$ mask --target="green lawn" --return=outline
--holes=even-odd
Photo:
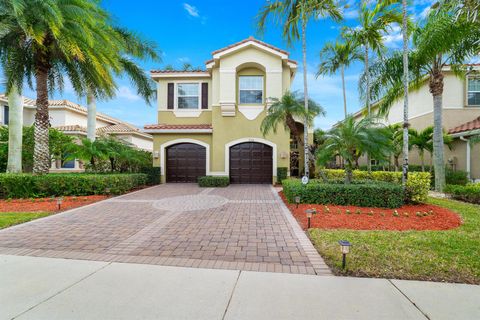
[[[52,213],[44,212],[4,212],[0,213],[0,229],[1,229],[14,225],[26,222],[43,217],[50,215]]]
[[[445,231],[410,231],[406,232],[390,231],[367,231],[310,229],[310,238],[325,261],[332,269],[335,274],[357,276],[442,281],[480,284],[480,206],[450,200],[429,198],[429,203],[449,208],[459,213],[464,221],[463,225],[456,229]],[[338,243],[341,239],[349,240],[352,244],[351,252],[347,255],[347,268],[345,272],[341,268],[341,255]]]

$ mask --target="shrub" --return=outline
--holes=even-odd
[[[30,198],[56,196],[78,196],[98,194],[107,194],[107,187],[110,194],[121,194],[139,186],[145,185],[147,181],[147,174],[91,174],[73,173],[71,174],[54,174],[42,175],[20,174],[0,174],[0,198]]]
[[[468,184],[464,186],[458,185],[446,185],[445,192],[451,195],[455,199],[456,199],[472,203],[480,204],[480,183],[474,184]]]
[[[294,202],[295,196],[299,196],[302,203],[321,204],[350,205],[367,207],[397,208],[403,205],[404,194],[402,186],[397,184],[381,182],[357,182],[350,184],[345,184],[338,181],[326,183],[319,180],[311,180],[309,184],[303,185],[299,179],[292,179],[290,180],[285,180],[283,184],[283,191],[287,199],[290,203]]]
[[[449,185],[461,185],[466,186],[469,181],[468,177],[468,173],[465,171],[457,170],[455,171],[451,169],[446,169],[445,176],[446,174],[446,183]]]
[[[229,177],[225,176],[204,176],[198,178],[198,183],[200,187],[227,187],[230,183]]]
[[[277,182],[281,184],[283,180],[285,180],[287,178],[288,168],[286,167],[278,167],[277,170]]]
[[[160,184],[160,178],[161,172],[160,167],[155,167],[149,166],[151,167],[146,167],[141,170],[141,172],[146,174],[148,176],[147,180],[147,184],[150,185],[155,185]]]

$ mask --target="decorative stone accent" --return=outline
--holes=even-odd
[[[221,112],[222,112],[222,116],[235,116],[236,113],[235,102],[220,102]]]

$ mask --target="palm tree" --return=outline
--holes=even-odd
[[[7,91],[9,92],[14,83],[32,83],[32,78],[35,78],[37,97],[36,105],[35,126],[34,173],[47,173],[50,166],[48,147],[48,129],[49,125],[48,104],[48,95],[55,90],[63,90],[64,75],[70,80],[76,93],[81,96],[88,92],[97,98],[112,97],[116,88],[113,76],[125,70],[136,83],[148,83],[149,79],[132,60],[122,54],[129,53],[132,57],[141,58],[148,56],[156,57],[150,45],[137,41],[138,37],[122,29],[112,27],[108,14],[101,8],[97,0],[45,0],[41,1],[13,0],[0,0],[0,12],[2,12],[2,32],[0,36],[0,52],[7,79]],[[150,85],[138,89],[140,94],[151,94]],[[12,43],[18,43],[16,47],[11,48]],[[6,62],[5,56],[9,56],[7,66]]]
[[[434,127],[433,140],[435,179],[435,190],[442,192],[445,184],[444,141],[443,136],[442,119],[444,76],[445,68],[449,67],[456,76],[464,77],[466,70],[464,62],[479,53],[480,47],[480,27],[472,22],[462,19],[456,19],[452,12],[445,10],[441,7],[438,11],[430,14],[425,24],[414,31],[413,38],[414,49],[409,52],[409,72],[411,81],[409,86],[411,90],[417,90],[427,83],[433,98]],[[393,53],[390,57],[378,61],[372,65],[368,72],[374,79],[371,88],[372,95],[377,99],[383,98],[378,104],[379,114],[386,115],[394,102],[401,97],[403,82],[403,71],[402,64],[403,56],[398,53]]]
[[[408,9],[407,0],[402,0],[402,27],[403,49],[403,83],[404,97],[403,120],[403,144],[402,142],[403,150],[402,179],[402,184],[405,189],[408,178],[409,154],[409,104],[408,100],[409,96],[408,87],[409,82],[408,65],[408,43],[409,39],[408,16]],[[395,165],[398,166],[398,163]]]
[[[22,150],[23,128],[23,98],[20,93],[21,92],[17,85],[13,85],[8,94],[9,117],[8,130],[9,134],[8,145],[8,153],[7,172],[12,173],[22,173]]]
[[[307,80],[308,73],[307,70],[306,44],[306,30],[309,20],[324,17],[329,17],[336,21],[342,20],[342,15],[335,0],[276,0],[266,4],[261,10],[258,16],[258,27],[261,32],[265,30],[267,19],[271,14],[274,18],[274,21],[282,26],[282,33],[288,44],[291,45],[293,41],[301,39],[302,45],[303,78],[304,86],[304,107],[307,111],[309,107],[309,100]],[[308,135],[308,119],[304,118],[304,158],[305,176],[309,177],[309,158]]]
[[[108,156],[105,144],[102,140],[98,140],[92,141],[87,138],[83,138],[81,141],[81,145],[78,145],[76,149],[73,153],[74,157],[89,162],[94,171],[98,162],[99,161],[107,158]]]
[[[325,111],[322,107],[312,100],[309,100],[309,110],[305,109],[303,105],[303,98],[294,92],[287,91],[280,99],[272,98],[272,106],[268,109],[266,117],[262,121],[260,129],[264,136],[271,132],[276,133],[279,125],[289,129],[290,133],[294,136],[297,142],[303,146],[305,144],[301,137],[301,133],[298,129],[296,119],[306,119],[307,125],[312,126],[316,116],[321,115],[325,115]]]
[[[432,143],[433,133],[433,126],[430,126],[420,131],[413,129],[410,130],[411,140],[411,145],[415,147],[418,150],[421,162],[422,171],[425,171],[424,155],[425,151],[429,151],[433,145]]]
[[[336,42],[334,43],[328,42],[321,51],[320,54],[321,63],[318,69],[316,76],[317,78],[322,75],[333,75],[340,70],[342,82],[344,108],[345,119],[347,116],[347,103],[346,98],[345,75],[345,68],[349,68],[350,64],[357,60],[362,60],[362,55],[353,41],[344,39],[342,42]]]
[[[403,151],[403,132],[402,128],[399,123],[394,125],[391,125],[387,127],[387,129],[389,136],[391,147],[392,154],[394,161],[395,171],[398,171],[399,167],[400,167],[399,162],[399,158]],[[407,145],[407,149],[408,151],[408,147]]]
[[[324,165],[333,159],[335,156],[339,155],[345,160],[345,183],[349,183],[352,181],[354,164],[358,154],[367,152],[377,159],[386,159],[390,151],[390,145],[388,135],[384,128],[380,126],[376,119],[370,117],[366,117],[357,122],[350,114],[346,119],[328,132],[325,136],[326,139],[322,147],[317,153],[317,164]]]

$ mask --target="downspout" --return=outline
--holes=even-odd
[[[466,166],[467,176],[470,181],[471,179],[471,147],[469,141],[469,139],[467,139],[463,136],[461,136],[458,138],[462,141],[466,142]]]

